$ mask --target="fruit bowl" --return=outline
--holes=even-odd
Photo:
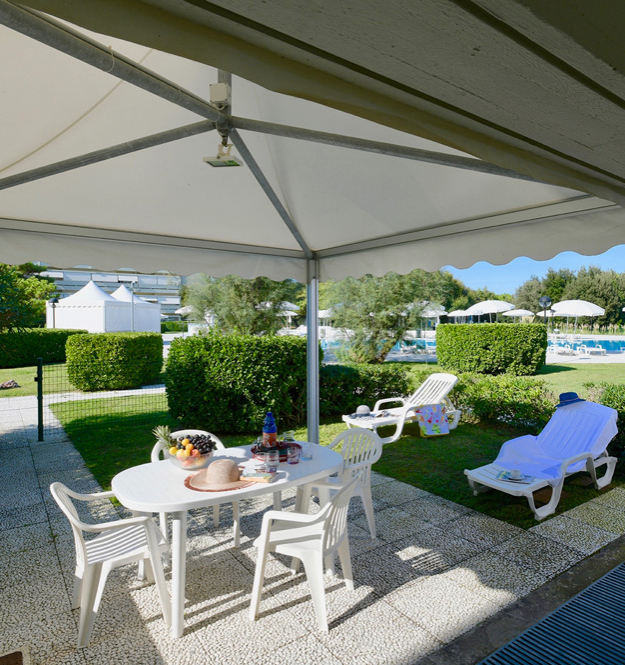
[[[175,467],[185,470],[192,471],[197,471],[207,467],[212,460],[213,452],[211,451],[208,453],[195,456],[190,456],[178,455],[182,451],[177,451],[177,455],[172,455],[170,451],[165,451],[167,457]]]
[[[171,461],[174,466],[184,470],[197,471],[207,467],[212,459],[213,452],[217,445],[216,441],[207,433],[190,433],[185,436],[180,436],[179,438],[169,437],[164,447],[165,456]]]

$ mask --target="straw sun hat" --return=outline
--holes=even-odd
[[[242,488],[253,483],[240,480],[240,471],[236,462],[230,459],[215,459],[210,463],[208,467],[197,473],[190,476],[185,479],[185,484],[189,489],[193,489],[199,491],[224,491]]]

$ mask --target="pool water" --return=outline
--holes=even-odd
[[[563,347],[568,344],[571,348],[576,349],[582,344],[586,346],[588,350],[592,350],[596,346],[600,346],[608,353],[618,353],[625,352],[625,337],[615,338],[593,337],[583,337],[572,341],[565,339],[561,339],[550,341],[550,345],[558,347]]]

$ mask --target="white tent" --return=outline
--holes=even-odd
[[[130,304],[116,299],[107,293],[91,280],[81,289],[72,295],[62,299],[53,307],[49,302],[47,306],[47,327],[82,329],[92,332],[119,332],[129,330],[130,316]]]
[[[161,328],[161,309],[159,304],[149,302],[131,292],[124,284],[121,284],[118,289],[111,294],[114,299],[130,304],[129,313],[129,320],[127,323],[127,330],[138,332],[160,332]]]

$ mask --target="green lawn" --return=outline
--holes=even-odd
[[[13,379],[20,385],[20,388],[9,389],[0,391],[0,397],[13,397],[33,395],[37,395],[37,384],[35,380],[37,373],[37,366],[33,367],[27,367],[4,369],[0,369],[0,383]]]
[[[447,437],[420,438],[417,425],[408,425],[399,441],[385,446],[382,458],[374,467],[376,471],[523,528],[528,528],[536,523],[525,500],[494,492],[473,496],[463,472],[465,468],[473,468],[492,461],[503,442],[523,433],[505,427],[462,424]],[[168,415],[165,394],[133,400],[132,411],[112,400],[92,400],[83,402],[81,415],[76,413],[76,404],[61,403],[51,407],[102,487],[109,490],[112,476],[125,468],[149,461],[154,438],[150,431],[157,425],[165,424],[176,430],[180,425]],[[576,484],[584,473],[567,480],[558,511],[562,512],[598,496],[596,490]],[[321,443],[327,444],[345,428],[339,419],[325,420],[321,427]],[[214,430],[227,447],[250,444],[259,433],[231,435]],[[305,428],[296,429],[296,438],[306,438]],[[105,415],[95,415],[103,405],[107,406]]]
[[[623,383],[625,379],[625,363],[598,363],[585,365],[576,363],[574,364],[563,364],[545,365],[535,377],[545,381],[552,389],[554,393],[574,391],[581,395],[585,392],[583,384],[589,382]]]
[[[20,386],[20,388],[14,389],[9,389],[0,391],[0,398],[5,397],[12,397],[33,395],[37,395],[37,384],[34,378],[37,374],[37,366],[17,368],[0,369],[0,383],[12,379],[16,381]],[[80,392],[69,382],[65,363],[52,364],[44,365],[44,390],[46,394],[61,392]],[[165,369],[164,364],[161,375],[157,383],[164,383]]]

